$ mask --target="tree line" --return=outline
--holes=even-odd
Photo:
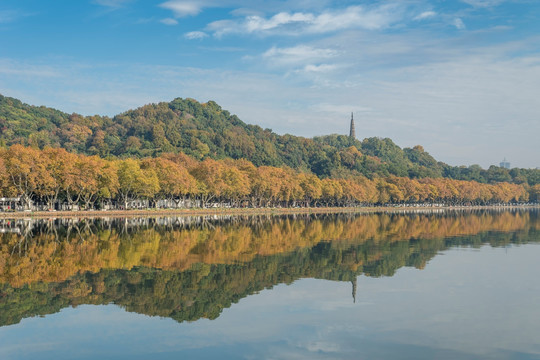
[[[18,100],[0,95],[0,145],[10,146],[16,144],[41,148],[61,147],[70,152],[88,155],[97,155],[103,158],[116,157],[128,157],[135,158],[158,157],[163,153],[184,153],[198,160],[209,158],[219,160],[227,158],[248,160],[256,166],[288,167],[302,171],[312,172],[320,178],[341,178],[362,175],[371,179],[391,176],[415,178],[437,178],[442,177],[460,180],[472,180],[482,183],[508,182],[533,186],[540,183],[540,169],[504,169],[494,165],[485,170],[477,165],[457,167],[439,162],[419,145],[402,149],[390,139],[374,137],[359,141],[348,136],[334,134],[311,139],[287,134],[279,135],[271,130],[247,124],[212,101],[200,104],[197,100],[176,98],[172,101],[146,105],[111,117],[95,115],[87,116],[66,113],[42,106],[38,107],[25,104]],[[348,132],[349,119],[343,119],[344,132]]]
[[[304,172],[287,167],[256,166],[249,161],[228,159],[216,160],[209,158],[198,161],[184,154],[165,153],[155,158],[132,159],[108,159],[71,153],[61,148],[46,148],[42,150],[36,148],[14,145],[9,148],[0,150],[0,189],[3,197],[18,197],[26,209],[36,204],[52,209],[61,205],[86,209],[110,207],[126,209],[139,206],[148,207],[200,207],[219,206],[242,207],[349,206],[391,204],[443,203],[449,205],[480,205],[500,203],[539,201],[540,185],[529,187],[524,184],[501,183],[487,184],[443,178],[413,179],[393,176],[370,179],[361,175],[344,178],[320,178],[309,172]]]

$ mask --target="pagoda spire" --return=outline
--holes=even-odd
[[[351,139],[355,139],[356,138],[355,129],[353,114],[351,111],[351,116],[350,131],[350,135],[349,135]]]
[[[356,301],[357,285],[357,277],[355,276],[354,280],[351,280],[352,287],[352,291],[353,303],[357,302]]]

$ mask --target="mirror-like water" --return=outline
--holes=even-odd
[[[449,358],[540,359],[540,281],[536,278],[540,268],[540,214],[535,210],[506,212],[448,212],[432,213],[223,218],[174,218],[2,220],[0,240],[0,359],[37,358],[226,358],[267,359]]]

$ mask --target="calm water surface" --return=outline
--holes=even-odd
[[[508,212],[452,212],[409,214],[335,215],[234,218],[161,218],[77,220],[1,221],[0,247],[0,359],[215,359],[540,359],[540,214],[535,210]]]

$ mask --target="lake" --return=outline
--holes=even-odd
[[[397,359],[540,359],[540,214],[539,210],[487,211],[438,211],[400,213],[230,217],[188,217],[0,220],[0,359]]]

